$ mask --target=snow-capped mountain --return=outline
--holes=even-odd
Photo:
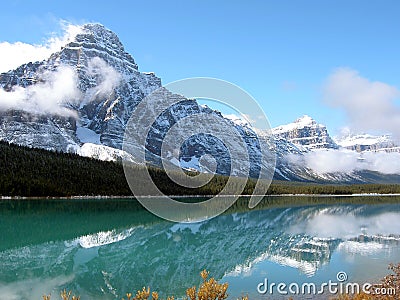
[[[398,143],[393,139],[391,135],[387,134],[386,135],[376,136],[368,134],[361,134],[355,135],[349,133],[345,135],[340,137],[335,137],[336,143],[341,147],[359,152],[368,151],[375,151],[396,152],[400,152],[400,148]]]
[[[160,157],[162,141],[170,128],[181,119],[193,114],[204,113],[225,120],[221,113],[204,106],[200,106],[195,100],[187,99],[182,96],[173,94],[162,87],[161,80],[152,73],[140,72],[132,56],[126,52],[117,35],[100,24],[85,24],[76,36],[57,52],[44,61],[25,64],[16,69],[0,75],[0,86],[3,90],[2,96],[10,98],[21,105],[1,110],[0,127],[0,139],[18,144],[58,151],[71,152],[107,160],[113,160],[117,157],[128,158],[128,154],[121,151],[124,133],[127,123],[135,108],[146,96],[158,89],[164,98],[177,98],[180,102],[170,107],[159,116],[150,130],[146,144],[146,159],[152,164],[161,165]],[[189,168],[197,168],[196,162],[204,153],[218,158],[217,174],[230,174],[231,161],[226,147],[222,141],[204,134],[191,136],[181,148],[180,164]],[[256,177],[260,170],[260,144],[255,133],[249,128],[228,120],[244,139],[250,159],[250,175]],[[153,104],[157,105],[157,98]],[[239,160],[237,165],[243,164]]]
[[[278,137],[285,139],[294,144],[300,145],[309,150],[314,149],[326,148],[327,149],[337,149],[338,147],[329,134],[327,130],[325,125],[319,124],[313,119],[309,115],[305,115],[300,118],[289,124],[279,126],[272,129],[273,134]]]
[[[117,35],[100,24],[87,24],[80,27],[80,31],[63,47],[45,60],[38,62],[30,62],[0,75],[0,140],[38,148],[75,153],[104,160],[115,160],[122,159],[136,161],[135,153],[128,154],[122,150],[124,133],[129,119],[137,106],[145,97],[156,91],[165,98],[156,99],[148,104],[156,108],[162,99],[174,99],[180,101],[171,106],[158,116],[150,129],[146,143],[146,161],[151,164],[161,166],[161,149],[162,143],[169,129],[181,120],[194,114],[207,114],[231,125],[242,137],[249,156],[251,177],[258,177],[261,167],[271,169],[272,161],[261,161],[263,147],[276,149],[276,167],[275,178],[285,180],[304,180],[364,181],[363,176],[351,174],[330,174],[321,176],[304,163],[293,163],[293,155],[296,162],[307,160],[306,154],[318,150],[333,150],[339,147],[329,135],[325,126],[318,123],[309,116],[304,116],[292,123],[274,128],[271,136],[269,132],[263,132],[251,127],[249,123],[233,116],[225,116],[220,112],[206,106],[199,105],[195,100],[174,94],[162,87],[161,80],[153,73],[140,72],[135,60],[124,48]],[[199,158],[205,154],[212,155],[217,163],[216,172],[224,175],[240,173],[241,169],[231,172],[231,165],[243,166],[243,157],[231,158],[223,141],[206,134],[196,134],[187,139],[180,149],[179,162],[171,158],[170,162],[184,168],[204,171],[199,164]],[[337,143],[344,146],[343,141]]]
[[[122,137],[125,124],[134,106],[145,96],[161,86],[161,80],[151,73],[141,73],[132,57],[124,51],[123,45],[115,34],[98,24],[89,24],[82,26],[81,32],[70,42],[58,52],[51,55],[49,59],[39,62],[25,64],[16,69],[0,75],[0,86],[12,96],[23,89],[28,95],[39,92],[35,89],[42,82],[48,80],[50,85],[59,80],[58,76],[62,70],[68,68],[78,75],[75,84],[79,87],[73,98],[64,104],[70,109],[71,114],[61,114],[57,113],[41,114],[31,110],[17,109],[7,110],[1,114],[0,127],[0,139],[24,145],[52,150],[77,152],[88,135],[99,137],[90,142],[120,149],[122,144]],[[70,115],[76,113],[78,119]]]

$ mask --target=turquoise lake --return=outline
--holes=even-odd
[[[229,282],[229,299],[235,299],[242,295],[249,295],[250,299],[270,299],[272,295],[263,295],[257,292],[257,285],[267,278],[269,282],[299,283],[312,282],[319,284],[336,278],[338,272],[345,272],[350,282],[375,282],[388,273],[387,264],[400,262],[400,203],[354,204],[351,199],[343,201],[339,204],[329,204],[265,207],[252,210],[232,209],[217,217],[200,223],[188,224],[165,221],[142,209],[134,199],[39,199],[34,200],[0,200],[0,299],[42,299],[42,295],[51,293],[56,300],[60,291],[65,288],[85,299],[121,299],[128,291],[133,293],[144,286],[160,292],[162,298],[172,294],[177,298],[184,296],[186,288],[201,283],[199,272],[204,269],[221,282]]]

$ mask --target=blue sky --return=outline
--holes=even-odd
[[[397,109],[400,84],[400,1],[191,1],[165,1],[7,1],[2,3],[0,13],[0,41],[33,43],[38,44],[48,38],[50,33],[60,31],[60,19],[73,23],[99,22],[118,34],[127,51],[133,55],[141,71],[154,71],[165,83],[189,77],[203,76],[220,78],[235,83],[247,91],[260,103],[273,126],[290,122],[304,114],[308,114],[327,126],[332,134],[336,134],[340,128],[348,124],[352,111],[342,103],[327,101],[324,88],[328,79],[339,68],[346,68],[358,73],[359,77],[371,83],[378,81],[397,90],[388,101]],[[381,101],[378,97],[370,101]]]

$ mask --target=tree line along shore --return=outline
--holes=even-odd
[[[0,196],[45,197],[96,196],[133,196],[127,182],[121,162],[109,162],[80,156],[76,154],[55,152],[15,145],[0,141]],[[306,194],[323,195],[344,195],[369,193],[384,194],[400,194],[400,184],[327,184],[307,182],[297,182],[273,181],[268,190],[266,195]],[[208,184],[199,188],[185,188],[174,183],[163,170],[153,167],[148,167],[149,173],[160,190],[167,195],[214,195],[219,193],[224,187],[227,181],[227,176],[216,175]],[[252,194],[256,180],[248,179],[246,186],[242,192],[245,196]],[[136,170],[139,175],[144,167],[134,166],[133,175]],[[137,182],[144,179],[138,175]]]

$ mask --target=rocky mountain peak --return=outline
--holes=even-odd
[[[99,23],[87,23],[83,25],[82,24],[82,29],[83,33],[81,34],[85,34],[94,36],[99,40],[103,40],[103,42],[108,43],[108,42],[117,40],[117,41],[122,47],[122,43],[119,40],[118,36],[112,31],[108,29],[103,25]]]
[[[10,93],[9,98],[15,98],[16,103],[26,103],[26,107],[14,105],[11,110],[0,111],[0,139],[35,147],[61,151],[68,151],[77,152],[89,136],[97,137],[89,140],[95,140],[100,144],[117,148],[121,148],[122,138],[126,122],[135,106],[139,102],[147,95],[161,86],[161,80],[152,73],[140,73],[132,56],[126,52],[123,45],[116,34],[100,24],[86,24],[81,26],[79,32],[58,51],[52,54],[48,59],[38,62],[24,64],[16,69],[0,75],[0,88]],[[43,103],[45,98],[56,108],[46,113],[39,113],[40,118],[37,118],[38,110],[27,109],[27,107],[35,107],[37,103]],[[73,98],[61,103],[63,90],[67,90],[63,83],[59,83],[61,88],[54,90],[54,83],[62,81],[69,82],[68,90],[75,92],[70,94]],[[70,113],[69,115],[58,113],[66,107]],[[70,119],[71,114],[76,116]]]
[[[307,115],[303,115],[303,116],[295,120],[297,121],[293,122],[297,124],[300,126],[310,126],[317,125],[317,122],[311,117]]]
[[[49,62],[55,65],[57,65],[61,63],[77,67],[78,70],[87,67],[91,59],[97,57],[103,60],[109,65],[110,65],[120,73],[127,75],[138,71],[138,67],[133,58],[130,54],[126,52],[123,45],[116,34],[102,25],[94,23],[90,23],[81,26],[81,32],[78,33],[73,40],[66,44],[59,52],[55,53],[50,57]]]
[[[307,115],[303,115],[303,116],[297,119],[292,123],[282,125],[272,129],[273,134],[278,137],[285,139],[295,144],[303,146],[307,149],[330,148],[336,149],[338,147],[329,134],[326,128],[326,126],[318,123],[311,117]]]

